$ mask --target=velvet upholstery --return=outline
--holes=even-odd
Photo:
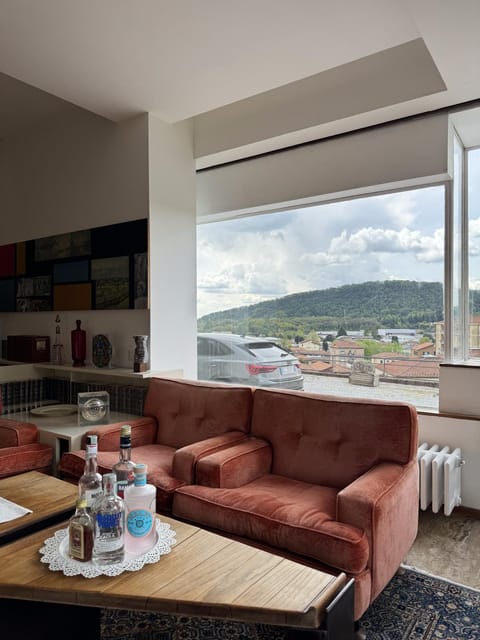
[[[203,457],[197,461],[196,483],[176,488],[173,501],[173,515],[254,543],[259,543],[282,554],[294,554],[332,572],[343,571],[355,579],[355,619],[359,619],[368,606],[386,585],[406,555],[416,536],[418,520],[418,473],[416,459],[418,432],[416,410],[408,404],[370,400],[360,400],[276,390],[255,389],[250,439],[231,447]]]
[[[39,443],[32,443],[14,447],[0,448],[0,478],[8,477],[33,470],[51,474],[52,468],[53,452],[50,446]]]
[[[33,470],[49,473],[52,471],[53,451],[50,446],[38,442],[39,435],[37,426],[32,423],[0,418],[0,478],[6,477]],[[2,407],[0,399],[0,412]]]
[[[144,415],[155,418],[158,425],[157,442],[170,446],[176,449],[232,431],[239,431],[247,434],[250,430],[252,399],[252,390],[247,387],[238,387],[201,382],[152,378],[145,400]]]
[[[132,461],[148,464],[148,481],[157,487],[157,510],[170,511],[174,489],[194,482],[197,461],[205,455],[209,455],[246,439],[249,433],[253,398],[251,388],[181,380],[151,378],[145,400],[144,416],[130,422],[132,429]],[[119,458],[120,429],[123,423],[90,430],[85,434],[83,445],[87,434],[98,434],[98,461],[100,474],[108,472]],[[78,480],[84,470],[84,451],[80,450],[63,453],[60,465],[60,472],[65,479]]]

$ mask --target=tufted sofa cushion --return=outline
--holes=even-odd
[[[157,433],[157,442],[176,449],[232,431],[249,433],[252,405],[252,390],[247,387],[239,387],[192,381],[151,378],[144,406],[144,415],[155,418],[158,424]]]
[[[374,400],[352,399],[293,392],[256,389],[252,418],[252,435],[269,441],[274,451],[271,473],[314,484],[324,485],[341,489],[381,462],[390,462],[406,465],[415,455],[417,444],[417,431],[411,427],[417,423],[417,416],[414,408],[404,403],[382,402]]]

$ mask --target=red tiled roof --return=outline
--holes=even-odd
[[[384,375],[403,378],[435,378],[439,377],[439,361],[411,360],[405,360],[402,362],[398,362],[386,363],[380,366],[377,366],[378,370]]]
[[[341,348],[362,349],[363,351],[364,347],[363,346],[352,340],[346,339],[338,339],[333,341],[332,346],[335,348]]]
[[[422,343],[415,346],[412,349],[413,352],[421,351],[426,349],[430,349],[435,347],[434,343],[430,342],[426,342],[428,343]]]
[[[308,363],[300,363],[301,370],[304,371],[316,371],[314,372],[325,371],[331,369],[332,367],[331,363],[319,361]]]

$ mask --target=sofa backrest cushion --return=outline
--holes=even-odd
[[[178,448],[231,431],[249,432],[250,428],[252,405],[252,390],[248,387],[241,387],[194,381],[151,378],[144,405],[144,415],[153,417],[158,421],[157,443]]]
[[[415,457],[418,444],[416,409],[408,404],[336,397],[286,391],[255,389],[252,419],[252,435],[269,440],[273,449],[272,473],[311,483],[343,488],[379,462],[387,461],[405,464]]]

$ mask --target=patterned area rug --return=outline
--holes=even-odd
[[[361,620],[361,626],[366,632],[368,640],[480,640],[480,592],[407,568],[401,568]],[[202,618],[181,617],[120,610],[102,610],[101,623],[102,640],[284,640],[287,635],[284,628],[265,625],[255,625]]]

